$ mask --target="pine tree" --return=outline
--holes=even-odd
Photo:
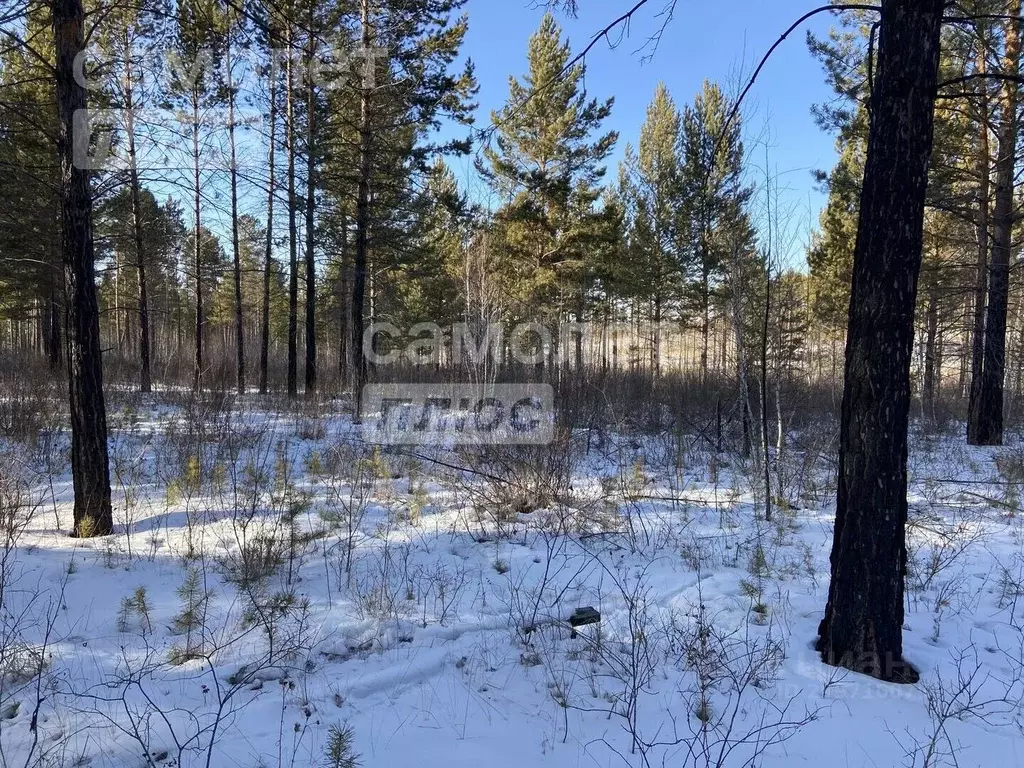
[[[415,323],[427,321],[446,327],[461,320],[464,312],[461,273],[473,221],[473,212],[454,175],[446,163],[439,159],[428,174],[424,193],[415,200],[418,210],[417,237],[407,260],[397,268],[390,297],[391,315],[400,327],[409,327]]]
[[[831,173],[821,180],[828,185],[829,197],[819,219],[819,231],[815,233],[807,258],[813,287],[813,307],[816,318],[831,328],[841,329],[845,324],[848,312],[850,286],[852,277],[853,245],[855,241],[859,204],[860,181],[863,174],[864,146],[862,141],[855,139],[843,143],[839,161]]]
[[[111,110],[122,116],[121,126],[127,162],[127,183],[130,206],[128,217],[132,223],[131,249],[122,251],[134,266],[138,300],[140,384],[141,391],[147,394],[152,388],[151,278],[147,273],[150,267],[146,245],[148,234],[144,222],[143,200],[144,192],[141,181],[139,115],[155,101],[153,65],[167,40],[167,19],[170,15],[169,5],[161,0],[135,5],[116,5],[108,11],[98,29],[97,42],[100,49],[113,63],[106,75],[105,86]]]
[[[731,106],[719,86],[706,81],[691,105],[685,106],[682,117],[683,187],[684,200],[682,212],[689,248],[683,268],[690,281],[690,305],[697,315],[702,339],[701,373],[707,377],[711,314],[719,284],[725,272],[735,237],[730,232],[748,229],[744,207],[751,193],[742,183],[743,145],[740,137],[741,127],[737,120],[730,121]]]
[[[92,205],[89,175],[75,156],[76,127],[76,118],[87,105],[86,91],[75,75],[75,61],[85,48],[85,13],[80,0],[53,0],[51,8],[55,61],[55,80],[59,123],[57,144],[61,171],[62,248],[67,302],[71,430],[72,443],[71,458],[74,493],[74,533],[84,537],[110,534],[113,529],[107,436],[107,425],[95,276]]]
[[[64,293],[60,227],[61,205],[59,193],[60,171],[55,149],[57,116],[55,87],[52,72],[46,65],[53,57],[47,8],[39,3],[25,15],[25,37],[33,42],[31,48],[9,44],[0,55],[0,165],[7,182],[0,187],[0,249],[5,255],[0,261],[0,285],[4,286],[0,304],[0,314],[17,327],[34,317],[38,318],[42,351],[54,368],[63,360],[63,337]]]
[[[237,69],[244,61],[251,33],[249,18],[237,7],[229,5],[225,13],[225,30],[223,38],[224,52],[224,73],[226,77],[223,94],[228,106],[229,175],[231,210],[231,233],[233,276],[236,367],[236,386],[238,394],[244,394],[246,387],[245,338],[243,312],[241,247],[239,229],[239,196],[236,109],[239,92]]]
[[[889,681],[916,682],[918,675],[903,659],[902,634],[906,562],[907,476],[907,436],[910,400],[910,358],[933,127],[944,3],[940,0],[883,0],[877,71],[871,95],[872,114],[855,252],[840,437],[839,482],[829,595],[817,645],[826,663],[842,666]]]
[[[985,321],[985,335],[980,381],[975,392],[973,387],[968,435],[970,443],[976,445],[1001,445],[1003,441],[1004,382],[1006,367],[1006,334],[1014,224],[1019,215],[1015,212],[1014,193],[1018,162],[1020,90],[1018,81],[1021,73],[1021,0],[1011,0],[1004,25],[1001,73],[1004,77],[998,100],[997,153],[994,164],[995,180],[993,191],[992,238],[988,275],[988,297]]]
[[[638,152],[627,146],[620,174],[620,193],[630,213],[628,258],[633,288],[632,295],[649,305],[649,318],[652,322],[651,357],[653,369],[656,373],[660,370],[661,348],[661,325],[681,289],[681,270],[685,245],[681,241],[683,200],[682,165],[680,154],[680,115],[664,84],[659,84],[640,131]]]
[[[605,212],[595,205],[602,193],[598,184],[606,172],[603,163],[618,140],[615,131],[594,136],[610,113],[612,100],[600,102],[581,91],[586,68],[581,64],[566,69],[571,57],[571,48],[553,17],[547,13],[528,45],[528,72],[521,81],[511,78],[506,106],[491,116],[498,127],[496,145],[485,150],[486,165],[479,166],[506,203],[497,215],[496,231],[508,253],[507,265],[511,295],[523,307],[519,316],[558,322],[572,312],[580,319],[585,304],[588,276],[594,274],[589,264],[588,245],[608,223]]]
[[[176,313],[181,287],[178,282],[179,254],[186,244],[185,229],[178,209],[172,201],[160,204],[149,189],[142,187],[136,199],[130,182],[110,197],[100,201],[96,208],[97,259],[104,264],[100,288],[100,298],[106,318],[112,317],[136,300],[140,308],[144,299],[139,280],[146,280],[145,303],[148,315],[164,323]],[[140,228],[145,234],[145,270],[127,270],[121,273],[110,265],[132,263],[138,251],[137,235]],[[155,351],[160,324],[155,322],[148,325],[151,347]],[[126,320],[138,313],[141,328],[141,313],[125,311]]]
[[[202,229],[202,163],[201,144],[205,111],[214,104],[218,104],[222,95],[221,71],[220,65],[225,43],[226,16],[215,0],[180,0],[177,5],[174,55],[176,60],[169,89],[181,99],[189,111],[189,137],[191,148],[193,207],[193,232]],[[199,391],[205,369],[204,352],[205,320],[204,297],[206,293],[202,265],[201,238],[191,238],[194,249],[192,265],[195,297],[195,361],[193,375],[193,388]]]
[[[455,67],[468,25],[466,16],[454,17],[466,0],[359,0],[349,21],[358,32],[356,49],[360,60],[354,61],[350,78],[333,90],[334,114],[353,118],[348,127],[334,134],[340,142],[352,141],[347,145],[320,148],[326,156],[334,156],[318,174],[333,201],[329,204],[345,223],[334,231],[341,235],[343,252],[347,252],[349,220],[351,224],[352,249],[351,270],[344,270],[349,283],[347,343],[348,371],[358,407],[367,371],[362,345],[367,309],[373,310],[372,275],[386,274],[389,264],[387,250],[395,251],[393,236],[408,228],[408,210],[416,182],[424,177],[437,155],[467,153],[468,139],[439,140],[437,133],[444,120],[463,125],[470,124],[476,85],[471,62],[459,72]]]

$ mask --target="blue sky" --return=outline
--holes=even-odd
[[[621,137],[609,164],[608,180],[615,181],[618,163],[627,142],[635,143],[658,81],[664,81],[679,106],[691,101],[705,79],[718,81],[732,95],[746,82],[758,61],[785,30],[814,4],[809,0],[677,0],[676,16],[666,27],[657,50],[638,51],[663,24],[657,16],[667,0],[653,0],[633,20],[629,36],[613,51],[602,41],[587,56],[586,88],[595,99],[616,98],[607,127],[618,131]],[[766,163],[776,180],[780,191],[772,206],[787,212],[789,236],[775,251],[788,266],[802,267],[808,236],[826,199],[813,180],[812,169],[829,170],[835,162],[834,138],[817,127],[811,115],[811,105],[833,99],[819,63],[809,54],[804,37],[808,28],[824,35],[835,19],[824,13],[793,34],[773,56],[748,97],[744,111],[750,175],[752,182],[763,183]],[[480,89],[476,128],[490,126],[490,111],[500,109],[507,99],[509,75],[522,76],[526,69],[527,41],[539,25],[545,9],[535,0],[468,0],[466,7],[471,22],[463,53],[474,60]],[[636,0],[579,0],[579,18],[558,17],[574,51],[582,50],[596,33],[634,4]],[[215,179],[207,192],[218,199],[204,211],[204,223],[215,231],[225,244],[230,243],[226,188]],[[487,201],[488,190],[475,174],[472,157],[448,160],[474,200]],[[187,217],[191,207],[188,181],[183,188],[155,186],[158,196],[169,194],[182,199]],[[242,207],[262,216],[264,194],[247,188]],[[756,197],[751,206],[756,227],[765,202]],[[765,135],[769,152],[765,157]]]
[[[667,0],[650,0],[650,8],[642,8],[632,23],[631,34],[613,51],[600,42],[588,56],[586,85],[590,94],[599,98],[615,97],[615,105],[608,125],[622,134],[610,171],[611,177],[627,140],[634,143],[657,82],[664,81],[678,104],[690,101],[706,78],[728,85],[746,81],[759,60],[784,30],[815,5],[807,0],[736,0],[732,1],[678,0],[674,19],[669,23],[651,60],[643,60],[650,51],[636,52],[662,24],[656,16]],[[780,207],[794,211],[792,225],[804,239],[826,199],[811,177],[811,169],[829,169],[835,163],[834,137],[818,129],[811,115],[811,106],[833,98],[819,63],[808,53],[804,35],[807,27],[823,35],[835,19],[825,13],[794,34],[776,52],[754,86],[745,109],[747,142],[754,175],[762,179],[766,162],[764,142],[753,146],[768,130],[768,166],[778,178]],[[544,10],[529,0],[467,0],[470,25],[465,52],[474,60],[480,85],[478,125],[487,125],[491,110],[500,108],[508,95],[508,76],[525,72],[527,39],[539,24]],[[575,52],[582,49],[596,33],[634,4],[632,0],[580,0],[579,19],[558,16]],[[472,161],[456,161],[455,165],[468,177]]]

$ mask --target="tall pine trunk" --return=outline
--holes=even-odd
[[[968,425],[968,443],[977,444],[978,436],[985,341],[985,329],[988,281],[990,209],[990,182],[991,160],[989,137],[989,101],[987,95],[988,82],[983,80],[980,87],[980,140],[978,162],[978,200],[977,225],[978,254],[973,295],[973,325],[971,343],[971,370]],[[978,57],[978,74],[985,74],[987,67],[987,48],[983,45]]]
[[[927,300],[925,318],[924,368],[922,392],[922,404],[926,416],[934,419],[937,397],[937,385],[938,371],[940,364],[938,352],[938,306],[939,296],[937,276],[933,274],[928,276],[927,285]]]
[[[977,445],[1002,445],[1007,316],[1008,312],[1009,277],[1014,217],[1014,189],[1019,120],[1017,115],[1019,88],[1016,79],[1020,73],[1020,28],[1021,0],[1011,0],[1006,26],[1002,72],[1008,78],[1002,81],[1001,111],[994,191],[994,204],[992,220],[992,247],[990,259],[982,373],[976,406],[972,411],[973,430],[969,430],[970,443]]]
[[[96,293],[91,195],[88,172],[75,163],[75,147],[88,149],[88,130],[80,119],[87,107],[85,88],[75,78],[75,61],[84,49],[84,13],[81,0],[52,0],[52,25],[56,58],[55,79],[59,118],[58,148],[61,168],[62,254],[67,295],[69,392],[72,444],[71,459],[74,495],[74,534],[80,536],[108,535],[113,530],[105,402],[104,398],[98,302]]]
[[[853,271],[841,420],[838,496],[828,601],[817,644],[825,662],[889,681],[915,682],[918,673],[903,661],[902,634],[906,564],[907,473],[907,434],[910,404],[910,371],[914,331],[914,314],[922,252],[924,209],[931,151],[944,0],[883,0],[876,77],[871,97],[870,126]]]
[[[286,74],[286,145],[288,169],[288,215],[289,237],[289,286],[287,358],[287,389],[289,397],[296,397],[298,392],[297,375],[297,354],[298,276],[295,165],[295,134],[294,125],[295,115],[294,92],[294,30],[293,19],[288,19]]]
[[[242,297],[242,281],[238,215],[238,182],[235,125],[235,86],[232,75],[231,45],[229,41],[227,48],[226,70],[228,78],[227,88],[228,106],[228,126],[230,157],[230,169],[231,221],[234,297],[236,364],[236,385],[238,394],[244,394],[246,386],[244,323]]]
[[[731,250],[731,275],[730,296],[734,342],[736,352],[737,376],[741,414],[742,438],[742,456],[749,459],[752,454],[752,426],[753,416],[750,398],[749,369],[744,338],[742,299],[744,288],[740,266],[739,248],[735,243]]]
[[[578,373],[582,373],[584,366],[583,338],[584,334],[586,309],[586,292],[585,285],[581,285],[577,297],[577,305],[575,313],[575,320],[579,327],[574,334],[575,338],[574,340],[575,368]]]
[[[204,340],[205,322],[202,271],[201,204],[199,130],[199,93],[193,85],[192,100],[193,122],[192,130],[193,150],[194,218],[194,280],[196,295],[195,341],[195,354],[193,378],[193,390],[197,392],[201,389],[204,367]]]
[[[275,151],[277,112],[277,88],[278,76],[272,50],[272,59],[270,68],[269,101],[269,131],[267,217],[264,261],[261,330],[259,394],[266,394],[268,390],[268,376],[270,329],[270,299],[273,264],[273,234],[275,183]]]
[[[702,310],[700,333],[701,332],[700,368],[701,382],[707,382],[709,372],[709,348],[710,326],[710,275],[708,269],[705,265],[702,269],[702,277],[700,286]]]
[[[45,304],[44,319],[45,317],[44,344],[49,364],[55,370],[61,367],[63,360],[63,351],[62,330],[64,322],[64,310],[62,272],[54,268],[49,274],[48,294],[43,300]]]
[[[136,144],[134,114],[135,105],[133,72],[128,47],[129,43],[126,30],[125,35],[125,53],[126,57],[125,74],[126,139],[129,169],[129,177],[136,270],[139,283],[139,333],[140,345],[139,349],[141,366],[140,379],[140,388],[143,393],[150,393],[152,389],[151,356],[151,340],[148,289],[141,205],[141,188],[138,170]]]
[[[310,23],[306,62],[307,84],[307,180],[305,215],[306,240],[305,247],[305,390],[307,396],[315,393],[317,386],[316,294],[315,253],[315,185],[316,179],[315,134],[316,101],[315,84],[312,76],[314,57],[314,12],[312,4],[309,11]]]
[[[349,338],[350,316],[349,308],[351,296],[349,275],[350,267],[350,260],[348,230],[348,218],[343,211],[341,217],[341,244],[339,295],[339,350],[338,369],[341,386],[345,387],[349,374]]]
[[[661,327],[663,315],[662,306],[662,298],[660,292],[654,296],[654,302],[653,321],[654,325],[652,339],[651,357],[652,369],[654,378],[660,377],[661,369]]]
[[[357,191],[355,249],[352,282],[352,296],[350,310],[350,329],[349,352],[351,362],[349,369],[357,419],[362,417],[362,391],[367,375],[366,362],[363,346],[364,324],[364,309],[367,275],[368,235],[370,220],[371,143],[370,109],[371,92],[364,82],[360,92],[359,143],[359,173]],[[365,66],[375,65],[369,54],[372,42],[369,14],[369,0],[361,0],[361,44],[366,55]]]

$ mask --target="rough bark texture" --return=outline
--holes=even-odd
[[[939,358],[938,343],[939,330],[938,321],[938,282],[936,276],[931,275],[927,283],[928,288],[925,321],[924,369],[922,392],[922,398],[925,414],[930,418],[934,418],[937,398],[937,387],[938,373],[941,369],[941,362]]]
[[[52,20],[56,57],[55,71],[59,118],[58,148],[60,156],[63,235],[62,243],[65,283],[68,299],[68,361],[72,450],[71,458],[74,493],[74,535],[105,535],[113,532],[106,418],[103,384],[98,305],[95,284],[92,212],[88,172],[75,164],[75,143],[87,148],[88,132],[80,122],[77,133],[74,126],[76,114],[83,115],[86,108],[86,94],[82,85],[76,82],[74,60],[84,48],[84,13],[81,0],[52,0]]]
[[[268,374],[270,331],[270,299],[273,264],[273,233],[275,182],[275,151],[277,112],[277,74],[273,69],[270,80],[269,107],[268,189],[267,204],[267,218],[264,262],[261,331],[259,388],[260,395],[268,392]]]
[[[150,393],[152,389],[149,302],[141,203],[141,186],[138,171],[134,116],[134,85],[131,61],[126,61],[125,72],[126,135],[129,164],[129,179],[132,211],[136,266],[139,283],[140,357],[141,368],[140,377],[140,388],[143,393]],[[128,50],[127,32],[124,49]]]
[[[348,219],[342,212],[341,221],[341,240],[340,244],[341,252],[340,260],[339,303],[340,310],[339,339],[339,378],[343,386],[348,381],[350,357],[349,353],[350,305],[351,295],[349,274],[350,270],[350,258],[348,238]]]
[[[882,5],[877,74],[871,100],[871,121],[856,246],[846,354],[844,399],[842,405],[837,512],[831,563],[832,577],[825,616],[820,626],[818,645],[824,661],[889,681],[913,682],[918,674],[901,658],[906,560],[905,527],[907,512],[907,432],[910,401],[910,374],[918,277],[921,263],[925,196],[933,135],[933,115],[937,81],[943,0],[885,0]]]
[[[986,311],[984,348],[980,386],[972,409],[969,442],[975,445],[1002,445],[1006,339],[1010,265],[1014,211],[1014,188],[1019,120],[1017,115],[1019,87],[1014,80],[1003,80],[1000,103],[999,152],[995,165],[994,204],[992,219],[992,246],[988,277],[988,301]],[[1005,46],[1002,68],[1003,74],[1015,79],[1020,73],[1020,27],[1021,1],[1014,0],[1007,9],[1010,19],[1006,21]]]
[[[985,328],[988,282],[989,236],[990,218],[990,181],[991,161],[989,137],[989,107],[986,81],[982,81],[980,101],[980,141],[978,163],[978,204],[977,225],[978,257],[973,298],[973,317],[970,394],[969,399],[968,442],[977,445],[980,398],[982,383],[985,340]],[[983,46],[978,58],[978,72],[986,73],[987,48]]]
[[[246,388],[245,345],[243,311],[242,280],[238,217],[238,182],[235,125],[235,85],[231,76],[232,72],[231,49],[229,43],[226,69],[229,78],[228,87],[228,104],[229,108],[228,125],[230,152],[230,185],[232,220],[232,243],[236,355],[236,386],[238,394],[244,394]]]
[[[194,219],[194,251],[193,255],[195,272],[194,279],[196,295],[195,340],[195,355],[193,379],[193,390],[197,392],[201,389],[205,364],[204,359],[205,314],[204,305],[202,271],[201,203],[199,128],[200,123],[199,108],[199,93],[193,85],[192,100],[193,123],[192,132],[193,149]]]
[[[357,192],[355,247],[352,283],[352,299],[350,307],[350,331],[349,351],[351,358],[349,369],[357,419],[362,417],[362,391],[367,375],[366,362],[363,348],[365,295],[367,275],[367,260],[370,213],[369,209],[371,164],[370,89],[363,87],[360,95],[359,149],[360,162]],[[362,45],[364,51],[368,51],[372,44],[369,20],[369,0],[362,0]],[[372,66],[372,59],[367,59],[367,66]]]
[[[286,144],[288,172],[289,277],[288,334],[287,346],[287,388],[289,397],[296,397],[298,392],[297,375],[297,354],[298,275],[295,167],[295,135],[294,74],[293,57],[290,52],[286,60]],[[293,33],[292,20],[288,20],[288,51],[292,51]]]
[[[310,77],[307,87],[307,181],[305,216],[305,344],[305,391],[307,395],[315,394],[317,387],[316,295],[315,254],[315,205],[316,173],[315,138],[316,99],[314,83]],[[310,34],[306,62],[307,72],[312,72],[314,58],[313,11],[311,6],[310,13]]]

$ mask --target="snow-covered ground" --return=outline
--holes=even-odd
[[[1018,491],[1024,484],[1024,448],[968,449],[959,436],[911,438],[912,565],[905,632],[905,656],[922,671],[919,686],[893,686],[822,665],[812,646],[826,598],[834,498],[825,429],[794,436],[773,477],[774,522],[764,522],[762,480],[750,462],[712,452],[700,439],[579,433],[551,448],[491,449],[486,458],[425,447],[373,451],[346,417],[148,404],[116,412],[112,437],[117,536],[90,540],[70,539],[70,484],[63,438],[44,435],[39,445],[5,447],[0,507],[4,523],[0,721],[0,766],[329,766],[331,739],[348,727],[362,766],[856,766],[1024,766],[1020,679],[1024,673],[1024,542]],[[600,610],[602,621],[573,633],[565,619],[585,605]],[[19,481],[32,487],[17,506]]]

